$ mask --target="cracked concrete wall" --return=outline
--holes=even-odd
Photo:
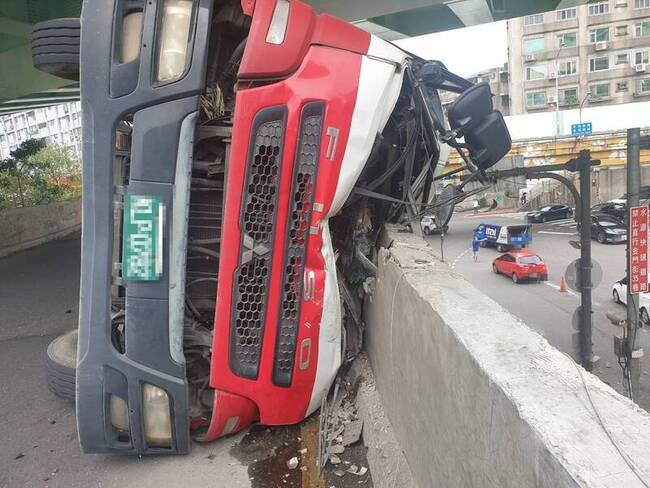
[[[81,198],[31,207],[9,209],[0,211],[0,257],[41,244],[48,241],[59,238],[79,230],[81,225]]]
[[[570,358],[549,345],[547,341],[433,257],[419,237],[388,231],[385,241],[393,241],[389,250],[381,249],[376,287],[366,309],[367,349],[383,403],[418,485],[423,488],[472,487],[518,488],[537,487],[590,487],[635,488],[644,486],[609,439],[591,407],[587,389],[610,433],[633,465],[650,480],[650,415],[590,374],[578,368]]]

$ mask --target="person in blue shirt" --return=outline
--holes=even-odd
[[[474,231],[472,240],[471,245],[473,254],[473,258],[474,262],[479,262],[479,253],[480,245],[481,241],[486,240],[481,238],[480,238],[477,231]]]

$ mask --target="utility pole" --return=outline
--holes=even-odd
[[[579,158],[580,192],[580,260],[579,287],[581,294],[580,321],[580,354],[582,366],[588,371],[592,371],[593,367],[592,354],[592,293],[591,270],[592,266],[591,255],[591,155],[589,150],[581,150]]]
[[[640,373],[640,357],[643,352],[637,349],[637,339],[639,312],[638,294],[631,294],[630,261],[630,244],[632,236],[631,224],[632,220],[628,214],[628,238],[626,256],[627,294],[627,341],[625,349],[627,366],[629,375],[627,387],[632,390],[628,392],[633,402],[638,400]],[[639,128],[632,128],[627,130],[627,202],[628,210],[639,205],[640,181],[640,154],[641,140]]]

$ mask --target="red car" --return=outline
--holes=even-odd
[[[512,278],[514,283],[518,283],[523,280],[528,279],[534,279],[540,281],[544,281],[548,279],[548,270],[546,265],[538,255],[528,250],[515,250],[513,251],[504,253],[495,259],[492,266],[495,273],[502,274]]]

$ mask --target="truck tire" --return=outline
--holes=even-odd
[[[57,396],[66,400],[75,401],[75,395],[76,357],[77,349],[77,329],[56,338],[48,345],[46,355],[46,377],[49,390]]]
[[[35,68],[58,77],[75,81],[79,80],[80,25],[79,18],[64,18],[45,21],[35,24],[32,30],[31,42],[32,52],[32,61]]]
[[[496,249],[499,252],[504,252],[508,249],[506,247],[500,244],[497,244]]]

